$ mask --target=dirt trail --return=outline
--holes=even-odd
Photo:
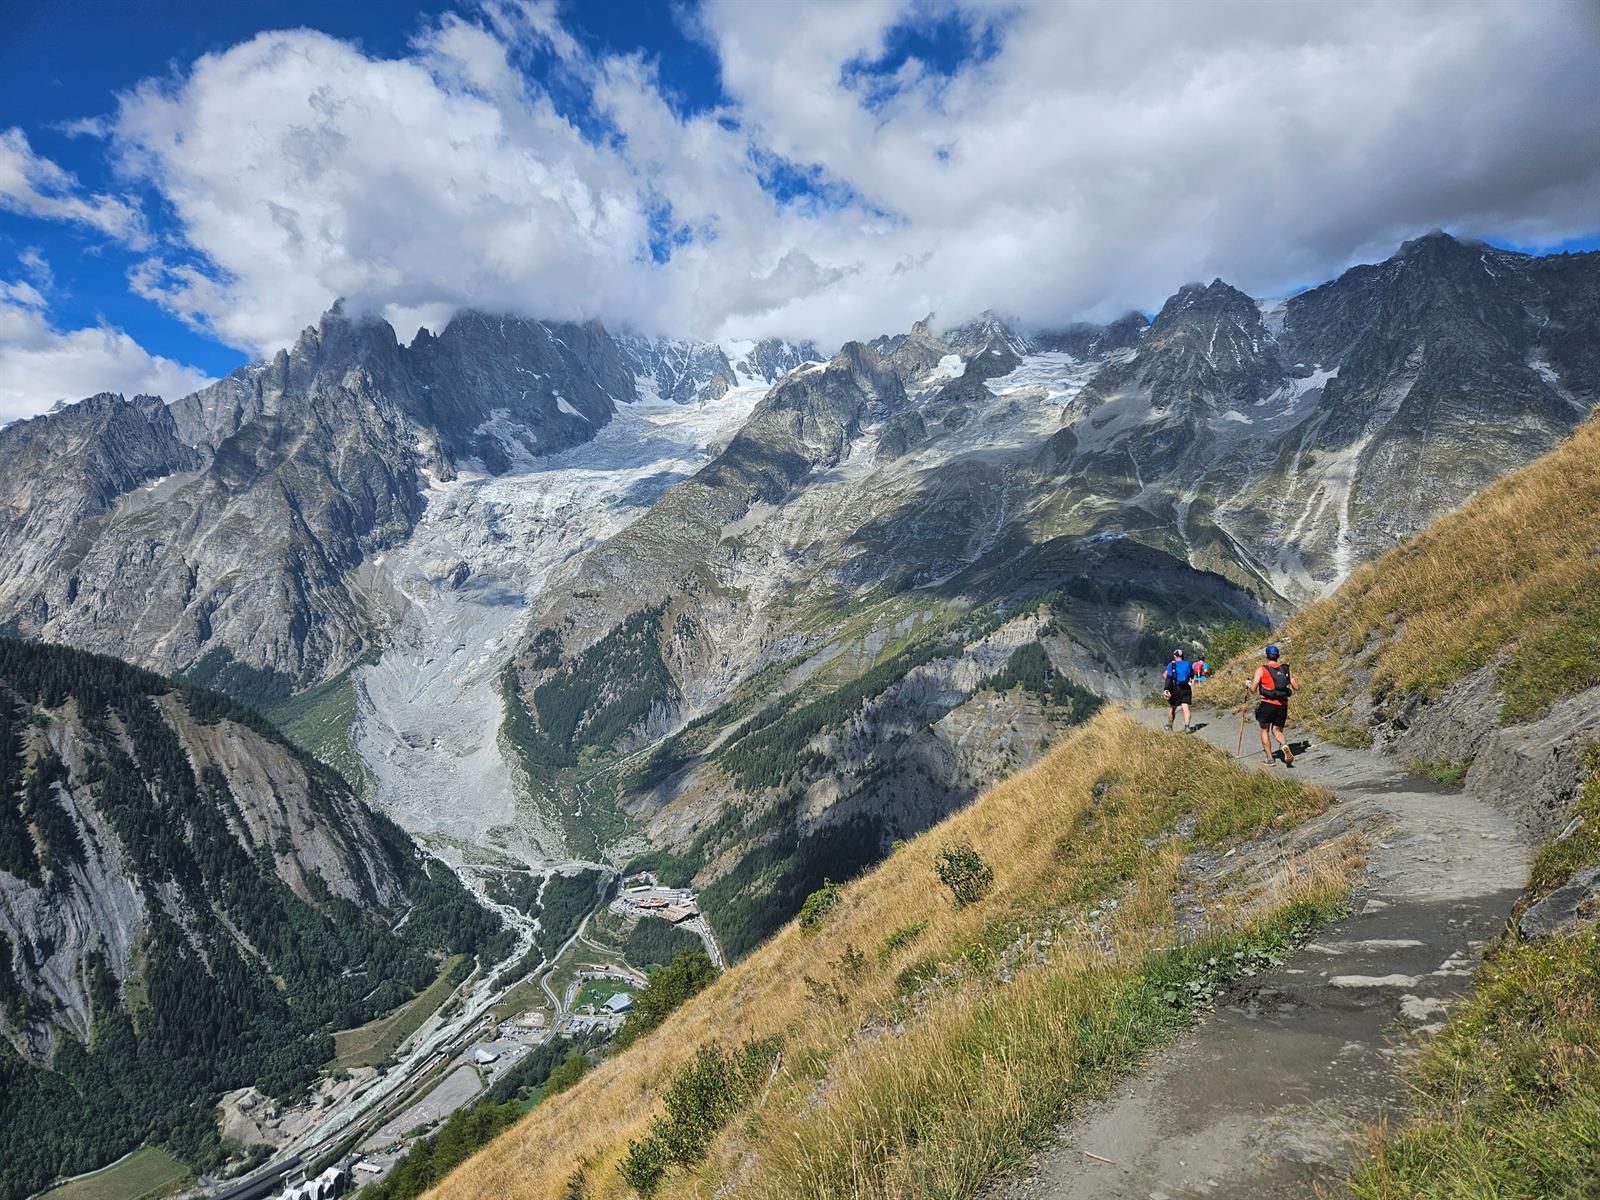
[[[1513,820],[1484,800],[1409,775],[1376,753],[1317,745],[1296,757],[1295,776],[1333,788],[1342,804],[1375,806],[1391,823],[1352,902],[1353,915],[1335,924],[1283,966],[1253,979],[1248,991],[1211,1015],[1080,1121],[1063,1128],[1060,1141],[998,1194],[1011,1200],[1185,1200],[1190,1197],[1303,1197],[1347,1162],[1352,1139],[1380,1117],[1404,1112],[1402,1068],[1415,1032],[1439,1023],[1448,1005],[1468,987],[1485,942],[1500,929],[1528,875],[1529,847]],[[1233,755],[1238,735],[1238,716],[1215,719],[1197,734]],[[1245,732],[1245,765],[1258,769],[1262,758],[1253,721]],[[1159,728],[1165,709],[1132,714],[1142,723]]]

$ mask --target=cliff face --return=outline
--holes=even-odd
[[[113,659],[0,638],[0,1047],[7,1129],[0,1156],[34,1172],[4,1173],[5,1195],[95,1163],[148,1136],[190,1151],[212,1126],[209,1103],[222,1090],[259,1081],[270,1091],[294,1090],[327,1058],[328,1034],[400,1002],[432,979],[439,955],[479,948],[499,926],[441,865],[425,859],[398,828],[363,805],[337,775],[297,752],[254,714],[213,693],[182,687]],[[95,1136],[38,1137],[40,1107],[60,1105],[57,1116],[96,1122]],[[23,1152],[10,1142],[25,1124],[37,1143]]]

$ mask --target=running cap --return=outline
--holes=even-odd
[[[1273,644],[1265,647],[1265,657],[1269,659],[1276,660],[1280,655],[1280,650],[1277,645]]]
[[[1184,658],[1185,653],[1182,649],[1174,650],[1173,657],[1176,659]]]

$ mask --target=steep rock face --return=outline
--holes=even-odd
[[[923,382],[944,363],[953,358],[960,359],[954,349],[932,331],[931,324],[933,319],[931,315],[913,324],[908,334],[877,338],[873,344],[875,350],[909,385]]]
[[[1338,279],[1288,302],[1281,339],[1286,359],[1336,370],[1321,393],[1316,445],[1321,453],[1345,454],[1358,461],[1347,504],[1355,553],[1362,558],[1415,531],[1487,483],[1551,448],[1595,403],[1594,364],[1600,354],[1592,339],[1586,354],[1564,333],[1599,316],[1592,297],[1551,286],[1553,272],[1541,268],[1540,260],[1434,234],[1406,244],[1395,258],[1377,267],[1355,269]]]
[[[0,437],[0,542],[9,550],[0,560],[0,595],[22,596],[31,620],[46,619],[34,584],[38,577],[65,568],[64,590],[76,590],[72,567],[86,527],[112,511],[122,497],[141,492],[147,497],[170,478],[198,467],[202,457],[182,442],[170,411],[156,398],[141,396],[128,401],[117,395],[101,394],[47,416],[10,425]]]
[[[391,1006],[430,981],[438,954],[478,949],[499,926],[441,865],[425,861],[399,829],[361,804],[339,777],[295,751],[252,713],[213,693],[183,688],[116,660],[0,638],[0,1044],[0,1077],[5,1080],[4,1195],[24,1194],[56,1173],[86,1169],[153,1135],[191,1153],[212,1125],[207,1102],[222,1090],[260,1080],[270,1092],[299,1086],[327,1056],[327,1033]],[[52,1107],[55,1123],[37,1124],[41,1106]],[[94,1124],[93,1137],[72,1128],[77,1119]],[[389,930],[404,915],[406,934]]]
[[[130,656],[167,670],[200,669],[204,678],[257,701],[272,701],[361,654],[385,625],[385,601],[365,591],[357,570],[369,555],[407,535],[421,511],[414,429],[364,369],[358,368],[338,384],[284,395],[219,443],[202,469],[176,473],[152,489],[135,488],[69,529],[56,524],[58,552],[26,573],[14,572],[3,593],[17,630],[27,635]],[[15,562],[47,542],[37,534],[7,543],[6,562]]]
[[[408,390],[418,422],[437,431],[447,451],[456,459],[471,459],[498,475],[518,463],[586,441],[615,414],[615,405],[635,400],[634,377],[620,347],[598,323],[557,325],[467,311],[453,318],[437,338],[422,331],[404,356],[417,382]]]
[[[678,339],[653,339],[632,335],[624,335],[618,339],[624,357],[635,376],[642,394],[652,391],[659,399],[677,404],[715,401],[739,384],[734,369],[722,347]]]
[[[1384,264],[1353,269],[1334,281],[1283,302],[1254,302],[1222,282],[1185,287],[1167,303],[1131,358],[1110,364],[1089,383],[1067,421],[1076,443],[1061,469],[1081,472],[1092,490],[1134,502],[1167,529],[1149,536],[1181,549],[1193,561],[1294,602],[1322,594],[1358,564],[1457,505],[1479,487],[1546,450],[1594,405],[1597,345],[1570,332],[1595,318],[1596,255],[1545,260],[1434,235],[1411,242]]]
[[[772,384],[791,371],[805,363],[823,361],[823,356],[814,342],[808,341],[792,343],[782,339],[768,337],[740,347],[733,363],[734,369],[747,378]]]

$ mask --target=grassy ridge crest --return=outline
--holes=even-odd
[[[1368,697],[1380,717],[1414,694],[1433,698],[1480,669],[1492,668],[1501,697],[1501,721],[1507,724],[1536,718],[1557,700],[1600,683],[1600,433],[1600,418],[1589,418],[1552,452],[1491,485],[1454,512],[1355,572],[1336,593],[1305,608],[1285,624],[1278,637],[1302,684],[1295,708],[1326,737],[1347,744],[1368,744],[1371,733],[1361,717]],[[1260,652],[1255,649],[1229,664],[1207,694],[1214,703],[1241,700]]]

